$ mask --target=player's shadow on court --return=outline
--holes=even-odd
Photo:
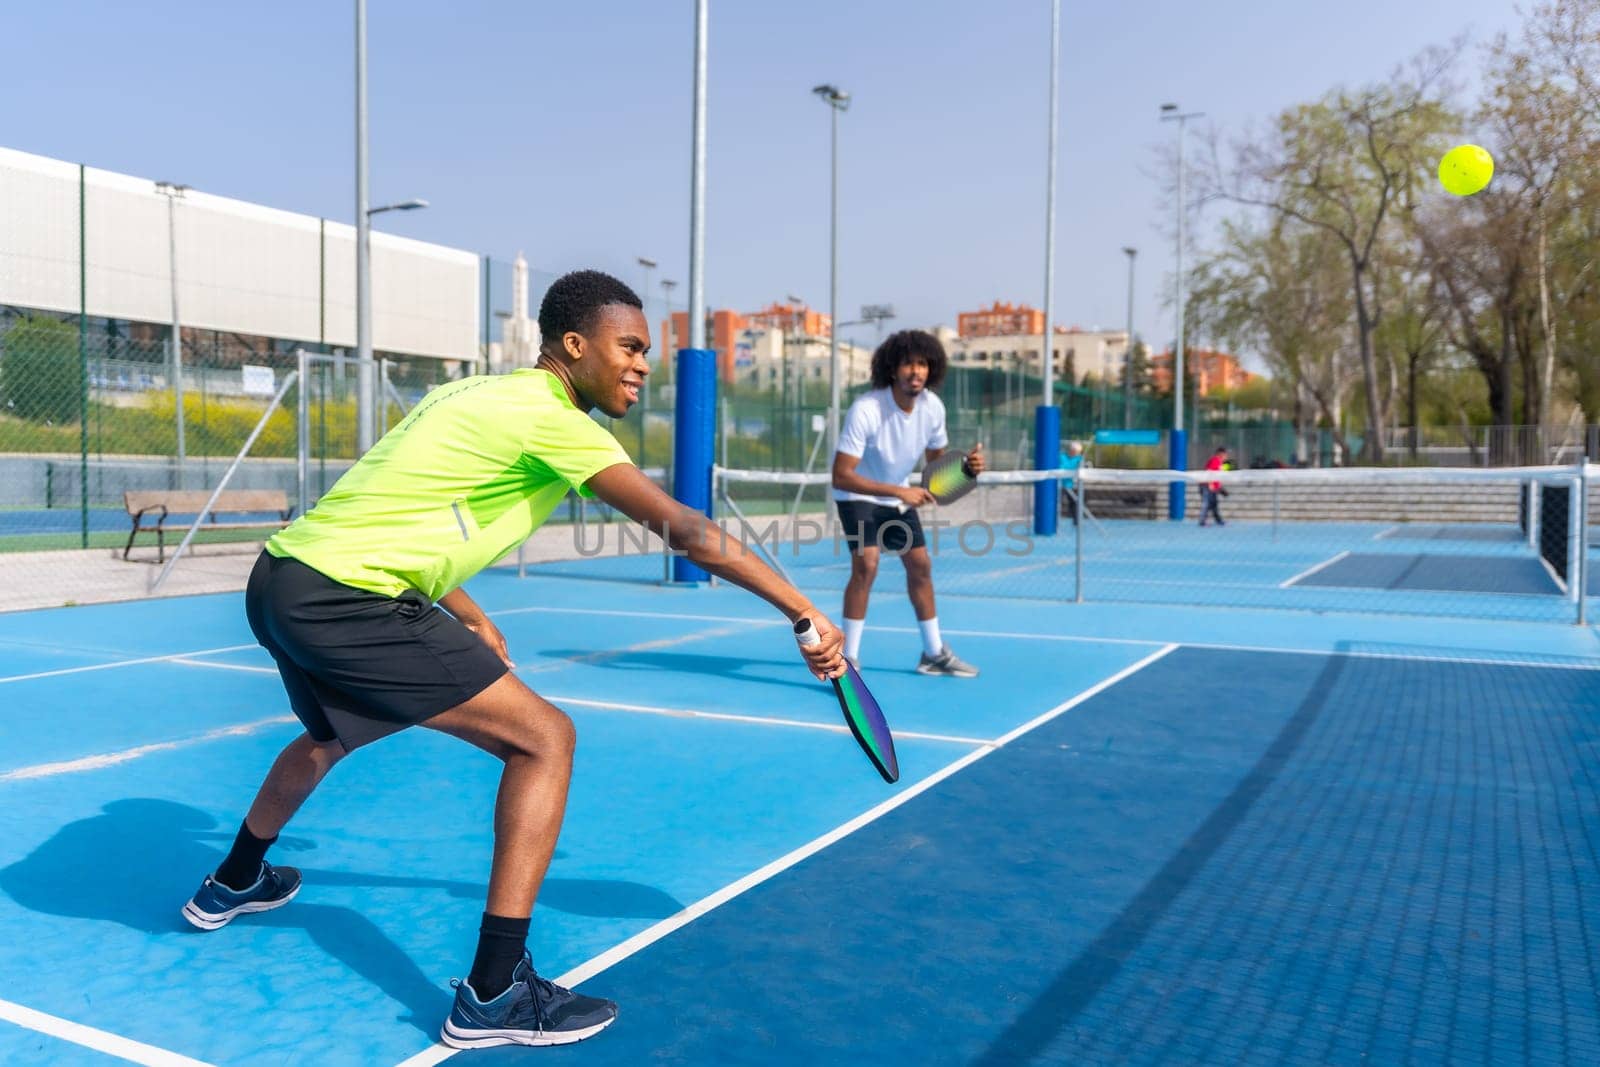
[[[789,686],[816,692],[819,683],[803,672],[794,670],[801,664],[795,659],[755,659],[740,657],[652,651],[648,650],[620,652],[596,658],[592,651],[564,650],[547,650],[542,654],[558,659],[570,659],[600,668],[630,671],[661,671],[689,675],[706,675],[770,686]]]
[[[154,936],[204,936],[183,921],[179,909],[222,858],[234,835],[204,811],[158,799],[128,799],[108,803],[99,815],[69,823],[24,858],[0,870],[0,889],[21,906],[44,914],[111,922]],[[251,924],[306,931],[317,945],[407,1009],[406,1019],[430,1035],[451,1006],[451,995],[430,977],[373,922],[352,908],[310,902],[305,891],[284,909],[245,918]],[[547,878],[539,904],[584,915],[662,918],[680,911],[683,905],[660,890],[630,882]],[[440,890],[465,899],[483,900],[487,887],[478,883],[307,869],[296,862],[294,852],[316,847],[313,842],[285,835],[278,843],[280,861],[302,869],[308,887],[343,885]],[[85,966],[92,964],[92,950],[85,941]],[[462,931],[462,944],[471,943],[471,930]]]

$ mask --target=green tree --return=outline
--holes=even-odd
[[[47,316],[32,315],[24,317],[0,338],[0,403],[8,413],[31,420],[45,422],[76,422],[79,416],[83,383],[76,328],[70,324]]]
[[[1233,350],[1258,353],[1277,379],[1284,381],[1293,389],[1295,432],[1303,435],[1314,421],[1329,427],[1342,453],[1348,453],[1343,424],[1343,401],[1354,381],[1351,352],[1351,293],[1341,245],[1325,230],[1275,215],[1262,230],[1247,220],[1230,220],[1222,226],[1220,247],[1199,262],[1190,279],[1188,313],[1199,329]]]
[[[1442,79],[1458,48],[1425,51],[1407,71],[1397,72],[1388,84],[1332,92],[1316,102],[1283,111],[1270,137],[1240,145],[1231,174],[1212,173],[1219,195],[1321,231],[1337,244],[1345,263],[1368,429],[1362,448],[1372,462],[1383,459],[1382,428],[1387,422],[1387,403],[1380,384],[1387,375],[1374,339],[1388,308],[1380,279],[1383,242],[1394,238],[1394,215],[1416,196],[1443,144],[1444,132],[1460,124],[1443,99]]]

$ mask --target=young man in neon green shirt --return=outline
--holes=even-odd
[[[494,816],[495,847],[478,951],[440,1036],[455,1048],[572,1043],[598,1032],[615,1019],[616,1004],[558,987],[535,974],[525,946],[531,910],[554,850],[564,811],[575,739],[573,722],[516,677],[503,636],[460,584],[513,548],[542,523],[570,489],[597,497],[657,532],[701,567],[761,596],[793,621],[809,617],[824,639],[801,653],[819,679],[841,672],[841,635],[810,601],[697,513],[668,497],[636,468],[613,437],[586,413],[593,408],[621,418],[637,400],[648,370],[649,331],[639,299],[624,283],[598,272],[581,270],[558,279],[545,297],[538,316],[544,344],[536,367],[502,376],[469,378],[437,388],[337,482],[312,510],[268,541],[246,588],[246,611],[253,632],[272,655],[305,733],[282,750],[257,794],[228,856],[183,909],[184,918],[200,929],[219,929],[237,915],[281,907],[300,890],[300,872],[265,862],[266,849],[331,768],[356,747],[418,724],[466,740],[505,762]]]

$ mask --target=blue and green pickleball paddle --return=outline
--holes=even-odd
[[[899,772],[892,734],[879,706],[854,667],[847,662],[844,675],[831,680],[846,723],[860,746],[886,782],[897,782]],[[809,619],[802,619],[793,625],[796,639],[802,647],[819,643],[821,639]]]

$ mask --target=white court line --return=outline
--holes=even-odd
[[[1402,528],[1400,524],[1389,527],[1373,535],[1371,540],[1379,540],[1386,539]]]
[[[1321,562],[1279,583],[1278,588],[1289,588],[1295,583],[1338,562],[1351,554],[1349,550],[1345,550],[1332,557]]]
[[[39,672],[28,674],[0,677],[0,684],[110,669],[150,663],[168,662],[184,657],[230,652],[259,647],[253,644],[222,647],[126,660]]]
[[[240,664],[221,663],[182,657],[171,660],[173,664],[206,668],[268,674],[277,676],[280,672],[274,667],[268,667]]]
[[[1538,557],[1539,561],[1557,586],[1562,594],[1566,594],[1569,590],[1567,583],[1555,570],[1549,560],[1548,561],[1541,552]]]
[[[173,750],[224,738],[244,736],[272,726],[297,722],[294,716],[278,716],[248,723],[219,728],[188,738],[139,746],[115,752],[84,757],[78,759],[34,765],[0,773],[0,782],[38,778],[99,769],[131,761],[153,753]]]
[[[810,729],[836,733],[850,733],[848,727],[841,724],[822,723],[775,717],[756,716],[593,700],[567,696],[549,695],[545,698],[557,705],[566,704],[581,707],[686,718],[696,718],[752,724]],[[986,739],[909,731],[893,730],[893,736],[898,739],[905,738],[991,747],[996,742]]]
[[[0,1000],[0,1018],[27,1029],[148,1067],[211,1067],[205,1062],[31,1009],[8,1001]]]
[[[1170,643],[995,740],[991,746],[974,750],[869,810],[753,872],[695,902],[677,913],[555,978],[556,983],[573,987],[640,951],[709,912],[874,821],[966,767],[1021,736],[1046,723],[1174,651],[1178,646]],[[437,1043],[402,1062],[398,1067],[429,1067],[453,1056],[458,1050]]]
[[[737,722],[758,725],[811,729],[837,733],[849,733],[848,727],[844,725],[772,717],[606,701],[543,693],[544,698],[554,704],[673,717]],[[973,737],[895,730],[894,737],[981,746],[992,745],[991,740]],[[196,667],[275,674],[277,670],[269,668],[181,659],[173,662]]]

